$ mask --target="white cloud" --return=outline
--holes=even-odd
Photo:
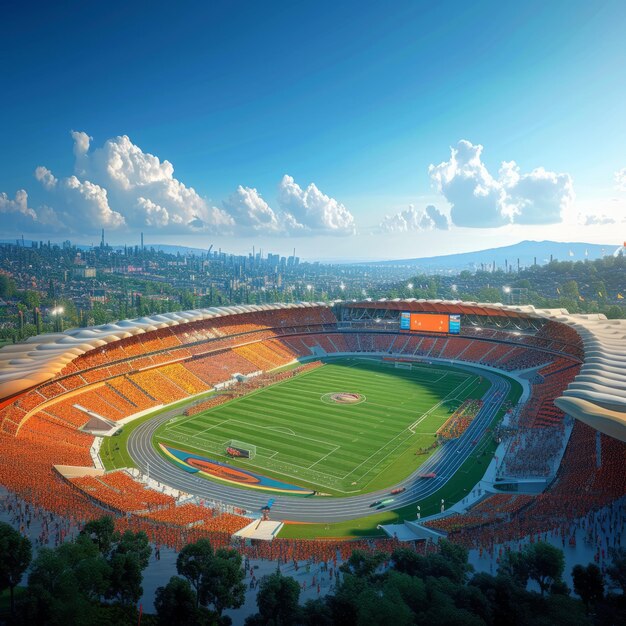
[[[85,177],[107,189],[111,205],[121,212],[130,226],[140,228],[148,225],[157,228],[167,228],[168,232],[221,231],[230,229],[234,224],[232,218],[222,210],[212,206],[193,189],[174,177],[174,167],[170,162],[144,152],[126,136],[120,136],[106,141],[103,147],[85,155]]]
[[[551,224],[560,222],[562,214],[570,205],[574,198],[572,180],[569,174],[557,174],[540,167],[522,175],[515,161],[503,162],[496,178],[491,175],[482,161],[483,146],[462,139],[451,151],[450,160],[429,167],[429,174],[436,187],[451,204],[451,218],[454,225],[469,227],[497,227],[513,222],[523,224]]]
[[[137,214],[143,214],[143,222],[149,226],[162,227],[167,225],[170,221],[170,217],[167,209],[155,203],[151,200],[140,196],[136,201]]]
[[[441,230],[445,230],[449,229],[449,222],[447,216],[438,209],[433,205],[427,205],[425,211],[426,217],[428,217],[430,221],[430,225],[429,228]]]
[[[36,214],[34,210],[28,207],[28,195],[26,191],[22,189],[17,191],[15,195],[15,199],[11,200],[6,193],[0,193],[0,213],[7,214],[14,213],[26,216],[32,219],[36,219]]]
[[[256,232],[261,232],[269,234],[276,233],[284,230],[284,224],[281,224],[277,215],[274,211],[262,197],[255,188],[244,187],[240,185],[233,194],[223,201],[223,207],[241,228],[250,230]]]
[[[442,230],[449,229],[448,218],[433,205],[428,205],[425,209],[421,210],[416,209],[412,204],[406,209],[390,216],[386,216],[379,226],[380,230],[384,232],[390,233],[394,232],[398,233],[437,229]]]
[[[581,215],[580,217],[582,224],[586,226],[595,225],[603,225],[614,224],[618,222],[613,218],[604,214],[598,215],[593,214],[591,215]]]
[[[350,235],[356,233],[354,217],[346,207],[335,199],[323,194],[313,182],[304,190],[297,184],[291,176],[285,175],[279,184],[279,207],[286,215],[286,219],[292,222],[293,226],[299,226],[304,230],[327,234]]]
[[[136,229],[149,228],[175,233],[191,233],[200,231],[223,232],[232,228],[234,220],[222,210],[212,206],[192,188],[186,186],[174,177],[174,168],[170,162],[144,152],[125,135],[107,140],[103,147],[90,152],[91,138],[85,132],[70,131],[74,141],[75,175],[59,180],[43,165],[36,169],[35,176],[52,196],[66,222],[72,226],[80,225],[86,230],[103,227],[114,229],[125,226]]]
[[[74,175],[58,179],[46,166],[39,165],[33,174],[42,187],[46,203],[56,207],[56,211],[45,205],[35,211],[3,196],[3,212],[12,216],[7,225],[17,228],[15,216],[28,214],[33,223],[45,213],[47,219],[74,233],[83,234],[100,228],[160,231],[167,235],[196,233],[285,235],[350,234],[355,232],[354,218],[344,205],[324,194],[312,183],[303,191],[290,176],[285,176],[280,184],[279,209],[273,209],[254,188],[241,186],[218,208],[175,177],[172,163],[145,152],[124,135],[109,139],[99,148],[93,149],[91,137],[85,132],[72,130],[74,161]]]
[[[3,224],[10,224],[14,232],[39,232],[43,231],[50,232],[55,232],[63,227],[59,219],[54,210],[45,205],[41,206],[36,210],[28,206],[28,194],[24,189],[16,191],[15,199],[10,199],[6,193],[0,193],[0,219]]]
[[[72,130],[71,133],[72,138],[74,141],[74,145],[73,149],[75,157],[80,157],[88,152],[92,138],[84,132],[80,131],[76,131]]]
[[[74,216],[80,215],[89,224],[99,227],[117,228],[125,224],[124,216],[110,208],[106,189],[89,181],[81,181],[75,176],[71,176],[62,180],[61,185],[69,213]]]
[[[56,187],[58,180],[52,173],[50,170],[42,166],[38,166],[35,171],[35,176],[38,181],[41,182],[45,189],[50,190],[54,189]]]
[[[621,191],[626,191],[626,166],[615,173],[614,177],[617,184],[617,189]]]
[[[522,224],[551,224],[560,222],[564,211],[568,209],[574,198],[574,194],[572,180],[569,174],[559,174],[548,171],[541,167],[534,169],[528,174],[519,175],[519,167],[512,162],[509,166],[516,172],[517,178],[513,184],[504,183],[504,188],[507,195],[507,203],[510,207],[514,222]]]

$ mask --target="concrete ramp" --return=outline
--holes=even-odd
[[[283,522],[275,521],[254,520],[247,526],[235,533],[234,536],[242,537],[248,539],[264,540],[269,541],[273,540],[284,525]]]
[[[406,541],[422,541],[426,540],[435,543],[446,536],[421,525],[415,522],[406,521],[402,524],[379,525],[378,527],[386,533],[389,537],[394,538],[401,542]]]

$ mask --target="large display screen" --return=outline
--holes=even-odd
[[[459,334],[461,325],[460,318],[461,316],[457,314],[437,314],[423,313],[401,312],[400,317],[400,329],[405,331],[424,332],[451,334]]]

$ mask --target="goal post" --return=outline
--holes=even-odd
[[[233,458],[242,458],[251,459],[256,456],[256,446],[245,442],[233,439],[225,443],[225,451],[227,455]]]
[[[394,360],[394,367],[398,369],[403,369],[412,370],[413,366],[411,362],[401,361],[396,360],[395,362]]]

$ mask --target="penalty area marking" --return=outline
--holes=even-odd
[[[456,399],[461,388],[467,385],[472,379],[468,376],[453,390],[438,403],[430,408],[430,409],[407,428],[412,434],[416,434],[414,429],[434,411],[438,409],[446,400],[452,399]]]
[[[258,426],[258,428],[260,428],[285,434],[289,435],[296,436],[296,433],[291,429],[286,427],[278,426]]]

